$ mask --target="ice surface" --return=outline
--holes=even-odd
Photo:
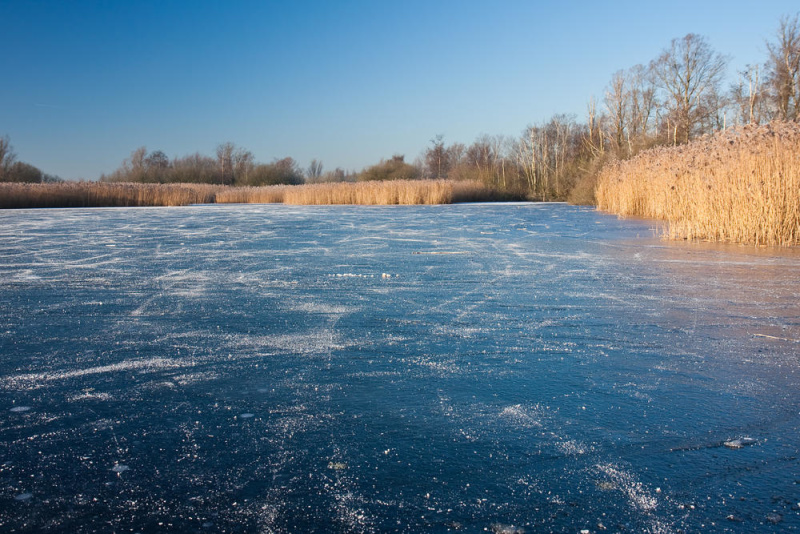
[[[566,205],[520,203],[508,205],[378,207],[204,206],[182,208],[0,211],[0,394],[8,407],[0,424],[0,469],[6,506],[0,506],[0,524],[10,531],[432,532],[570,532],[593,531],[690,532],[709,530],[800,530],[797,506],[800,295],[798,251],[658,241],[649,225]]]

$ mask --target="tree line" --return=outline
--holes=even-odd
[[[264,164],[256,162],[252,152],[229,142],[219,144],[213,157],[196,153],[171,159],[162,151],[137,148],[113,173],[99,177],[102,182],[201,183],[241,186],[406,179],[443,179],[479,181],[496,189],[542,200],[576,198],[575,191],[592,192],[592,179],[609,160],[625,160],[645,149],[661,145],[677,145],[734,125],[764,123],[775,119],[790,121],[800,119],[800,23],[796,15],[782,17],[773,38],[767,41],[767,56],[762,64],[746,66],[731,84],[726,77],[728,58],[714,50],[703,36],[691,34],[672,40],[654,60],[612,73],[601,100],[589,99],[584,120],[568,114],[556,114],[542,123],[530,125],[518,137],[482,135],[470,144],[446,143],[442,134],[434,137],[416,160],[408,163],[403,155],[395,155],[361,171],[325,170],[321,161],[313,160],[304,170],[290,156]],[[16,161],[7,137],[0,139],[0,181],[46,181],[52,178],[30,165]]]
[[[109,175],[101,175],[100,182],[174,183],[198,183],[227,185],[250,186],[303,183],[304,179],[303,173],[295,161],[288,157],[268,163],[256,163],[252,152],[228,142],[218,145],[215,158],[196,153],[187,156],[170,159],[162,150],[148,152],[145,146],[133,151],[120,167]]]
[[[678,145],[734,125],[760,124],[775,120],[792,121],[800,119],[800,26],[798,15],[781,17],[774,38],[766,43],[768,54],[763,64],[746,66],[727,88],[725,73],[729,59],[715,51],[704,37],[694,34],[675,39],[652,61],[613,73],[601,101],[592,98],[588,101],[585,121],[578,121],[574,115],[556,114],[546,122],[529,126],[517,138],[482,136],[469,146],[456,143],[446,146],[441,135],[434,138],[423,154],[421,165],[423,177],[477,179],[500,188],[520,189],[536,199],[567,199],[581,181],[591,182],[601,167],[611,159],[625,160],[645,149],[661,145]]]
[[[148,152],[145,146],[133,151],[117,170],[109,175],[101,175],[100,182],[170,183],[200,183],[239,186],[294,185],[313,183],[400,180],[412,180],[423,178],[420,166],[407,163],[403,155],[396,155],[364,169],[360,173],[350,172],[337,168],[332,171],[325,171],[321,161],[313,159],[306,169],[302,169],[292,157],[277,159],[270,163],[256,163],[252,152],[229,142],[218,145],[214,158],[197,153],[187,156],[170,159],[162,150]]]

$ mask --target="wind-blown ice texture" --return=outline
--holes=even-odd
[[[800,416],[800,256],[794,251],[659,242],[645,222],[619,220],[587,209],[553,204],[398,207],[204,206],[181,208],[16,211],[0,213],[0,522],[4,532],[441,532],[634,531],[638,532],[799,530]]]

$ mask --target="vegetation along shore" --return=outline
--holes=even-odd
[[[432,204],[469,201],[528,200],[560,200],[593,205],[616,214],[666,220],[671,238],[729,241],[758,245],[800,245],[800,43],[800,18],[796,15],[781,18],[773,38],[767,41],[767,56],[762,65],[749,65],[732,79],[725,76],[728,59],[711,48],[706,38],[692,33],[675,39],[653,61],[613,73],[601,101],[589,99],[584,122],[572,115],[556,114],[546,121],[529,126],[517,137],[482,135],[471,144],[448,143],[438,134],[412,163],[399,153],[357,172],[340,169],[325,171],[322,162],[313,159],[305,170],[289,157],[259,164],[251,152],[230,142],[219,144],[213,157],[196,153],[172,159],[162,151],[137,148],[117,169],[93,182],[66,182],[16,158],[8,136],[0,139],[0,208],[104,206],[169,206],[199,203],[278,202],[297,204]]]
[[[97,182],[21,183],[0,183],[0,208],[11,209],[27,208],[181,206],[196,204],[225,203],[276,203],[317,205],[330,204],[396,205],[405,204],[444,204],[464,202],[514,200],[519,198],[506,191],[497,190],[480,182],[444,180],[398,180],[400,181],[233,187],[224,185],[196,184],[111,183]]]
[[[669,237],[680,239],[696,239],[733,242],[758,245],[800,245],[800,125],[796,122],[775,122],[762,126],[751,125],[727,130],[683,145],[655,148],[642,153],[631,159],[606,165],[600,174],[596,190],[597,204],[600,209],[626,216],[639,216],[667,221]]]

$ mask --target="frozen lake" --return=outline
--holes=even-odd
[[[799,531],[800,525],[800,258],[799,251],[660,242],[650,225],[559,203],[401,207],[204,206],[180,208],[0,211],[0,529],[4,532],[598,532]]]

